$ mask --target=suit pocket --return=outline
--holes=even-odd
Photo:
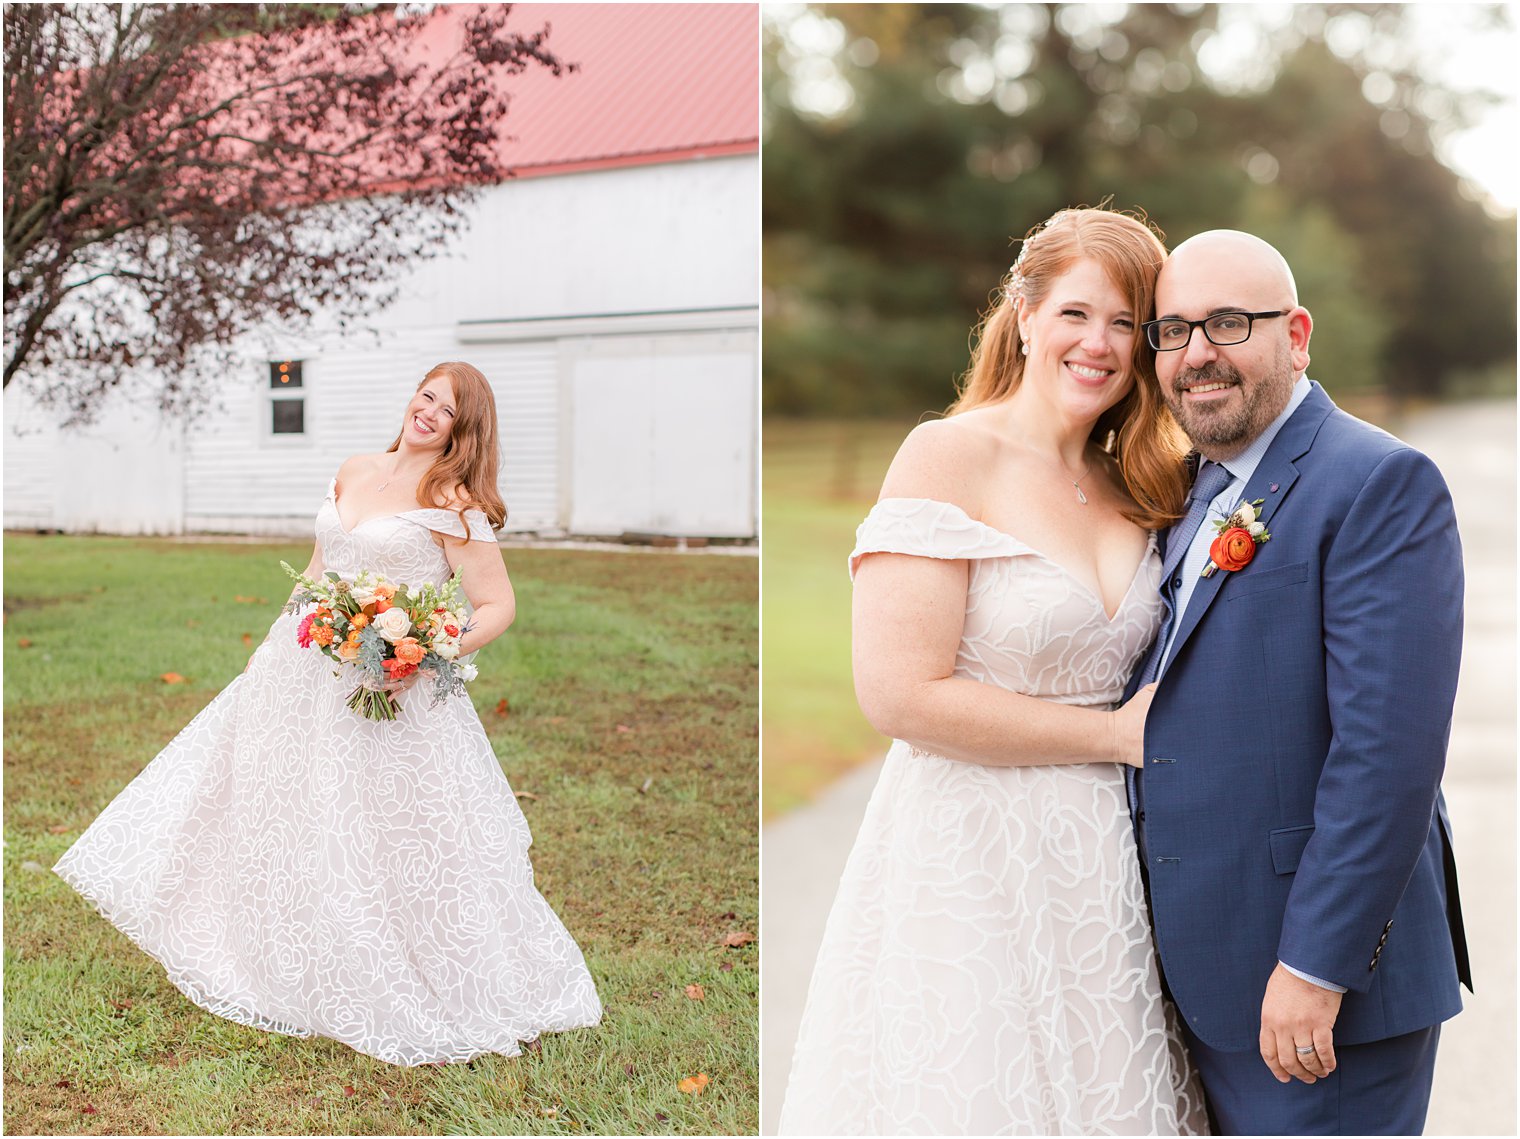
[[[1238,571],[1229,584],[1228,600],[1235,600],[1270,590],[1289,587],[1306,582],[1308,578],[1308,562],[1301,562],[1254,574],[1247,571]]]
[[[1282,829],[1269,832],[1269,842],[1274,869],[1277,874],[1287,874],[1295,872],[1299,865],[1304,850],[1315,829],[1313,824],[1309,825]]]

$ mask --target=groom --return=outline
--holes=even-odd
[[[1312,323],[1281,254],[1257,237],[1217,230],[1191,238],[1173,251],[1157,282],[1156,319],[1145,326],[1164,399],[1202,457],[1188,514],[1168,534],[1162,587],[1170,616],[1133,686],[1159,679],[1145,726],[1145,763],[1131,790],[1162,970],[1202,1077],[1218,1132],[1239,1134],[1420,1134],[1428,1103],[1439,1024],[1460,1011],[1459,980],[1471,986],[1447,817],[1440,789],[1460,657],[1463,575],[1452,503],[1440,474],[1425,456],[1340,410],[1305,374]],[[1243,503],[1257,505],[1234,518],[1223,537],[1216,525]]]

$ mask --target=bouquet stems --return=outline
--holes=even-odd
[[[389,692],[373,689],[360,685],[350,695],[347,702],[348,708],[373,721],[393,721],[398,717],[399,706]]]

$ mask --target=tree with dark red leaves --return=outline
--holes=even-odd
[[[499,153],[508,101],[502,78],[539,66],[557,75],[575,68],[549,52],[547,27],[526,33],[509,30],[509,5],[425,12],[390,6],[14,4],[4,10],[4,260],[5,386],[19,378],[66,423],[89,422],[106,394],[124,386],[149,396],[165,413],[191,415],[205,408],[254,332],[299,332],[320,312],[343,325],[389,304],[408,265],[441,252],[467,221],[462,208],[486,186],[510,175]]]

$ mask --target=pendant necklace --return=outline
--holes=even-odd
[[[1091,468],[1090,463],[1078,478],[1072,480],[1069,474],[1058,460],[1047,460],[1061,470],[1062,477],[1070,481],[1075,491],[1077,501],[1082,505],[1087,505],[1089,500],[1080,484],[1090,474]]]
[[[1088,505],[1089,500],[1080,484],[1091,472],[1091,466],[1090,462],[1078,478],[1073,479],[1060,460],[1040,453],[1032,447],[1026,437],[1022,440],[1025,447],[1055,468],[1059,469],[1063,478],[1070,482],[1074,489],[1077,502],[1084,506]]]
[[[392,470],[376,488],[377,493],[385,490],[389,483],[394,477],[396,472],[396,468],[400,463],[393,463]]]

